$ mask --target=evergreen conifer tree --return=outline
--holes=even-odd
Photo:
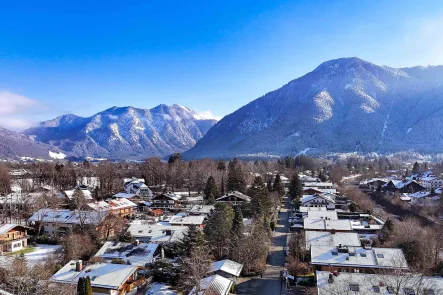
[[[412,169],[412,173],[415,174],[416,174],[420,172],[420,166],[418,162],[415,162]]]
[[[285,191],[283,185],[281,181],[281,178],[279,174],[277,174],[274,181],[273,188],[274,191],[277,191],[280,196],[284,195]]]
[[[77,284],[77,295],[85,295],[85,279],[82,277],[80,277]]]
[[[230,204],[224,203],[217,203],[214,210],[208,219],[204,231],[205,237],[209,245],[212,249],[216,260],[223,258],[227,254],[226,251],[230,243],[231,232],[232,228],[234,212]]]
[[[291,179],[290,185],[289,188],[289,194],[294,201],[295,199],[298,203],[303,193],[303,189],[302,186],[298,173],[294,173]]]
[[[248,191],[248,195],[251,199],[252,214],[256,217],[266,217],[270,214],[272,203],[270,198],[270,194],[268,190],[264,184],[262,178],[259,176],[254,179],[254,182]]]
[[[92,289],[91,280],[89,276],[87,276],[85,282],[85,295],[91,295],[93,294]]]
[[[272,181],[270,178],[267,183],[267,187],[269,192],[272,192],[273,190]]]
[[[228,171],[227,190],[230,191],[238,191],[244,193],[246,192],[246,183],[244,175],[240,164],[236,158],[235,158],[229,163],[228,167]]]
[[[212,201],[214,201],[216,200],[214,199],[219,197],[219,191],[216,185],[214,177],[211,174],[208,179],[205,186],[204,193],[206,201],[207,201],[209,204],[208,199],[209,201],[211,194],[212,196],[211,205],[213,203]]]

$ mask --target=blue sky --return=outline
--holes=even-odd
[[[88,116],[115,105],[151,108],[161,103],[182,105],[220,117],[312,70],[324,61],[341,57],[356,56],[378,64],[399,67],[403,66],[443,64],[443,4],[440,0],[402,1],[331,1],[236,0],[212,1],[112,1],[17,1],[0,5],[0,126],[19,130],[42,120],[66,113]]]

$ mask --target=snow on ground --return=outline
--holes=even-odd
[[[27,253],[24,254],[25,257],[28,263],[36,263],[43,262],[47,260],[51,259],[51,256],[54,255],[57,250],[61,249],[61,245],[52,245],[38,244],[35,248],[34,246],[34,251]],[[0,266],[6,264],[14,259],[14,255],[2,256],[0,254]]]
[[[54,159],[63,159],[67,156],[66,155],[60,152],[60,153],[53,152],[49,151],[49,156]]]
[[[38,244],[32,252],[24,254],[28,262],[37,263],[37,262],[41,262],[46,260],[58,250],[61,249],[61,245],[54,245]]]
[[[146,295],[177,295],[179,294],[175,291],[170,289],[170,287],[164,284],[158,283],[153,283],[149,288],[146,293]]]

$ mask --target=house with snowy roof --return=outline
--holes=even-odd
[[[182,197],[178,195],[171,193],[162,193],[162,194],[154,196],[151,200],[151,207],[152,209],[173,210],[179,210],[181,207],[181,201]]]
[[[317,270],[335,272],[353,272],[376,273],[382,270],[408,270],[408,265],[402,250],[395,248],[382,248],[360,247],[353,247],[340,245],[338,246],[315,246],[311,246],[311,263]]]
[[[153,194],[149,187],[145,184],[145,180],[143,179],[138,179],[134,177],[129,179],[124,179],[124,191],[129,194],[134,194],[137,196],[141,198],[148,198],[148,199],[152,198]]]
[[[154,262],[154,258],[156,254],[159,244],[153,243],[141,243],[137,240],[136,242],[132,243],[119,242],[107,241],[94,256],[104,259],[104,262],[111,263],[113,260],[118,259],[129,265],[144,267],[148,264]]]
[[[332,273],[328,271],[317,271],[316,274],[317,289],[318,295],[343,294],[367,295],[382,294],[426,295],[435,295],[443,293],[443,278],[439,277],[435,277],[425,276],[421,274],[402,274],[398,273],[386,274],[350,273]]]
[[[129,200],[127,199],[108,199],[110,200],[87,203],[87,206],[91,209],[95,211],[108,211],[120,217],[124,217],[131,216],[136,212],[137,205]]]
[[[148,243],[156,243],[175,242],[181,240],[183,236],[188,230],[188,226],[173,226],[168,223],[151,224],[139,221],[131,223],[128,229],[132,236],[141,242]]]
[[[415,180],[411,180],[404,182],[401,180],[390,180],[389,182],[385,184],[382,188],[383,190],[393,192],[408,193],[412,193],[426,190],[426,188]]]
[[[216,202],[223,202],[232,204],[233,206],[240,205],[246,202],[247,203],[249,203],[251,201],[250,197],[240,192],[236,191],[230,191],[223,196],[217,199],[216,198]]]
[[[335,196],[331,194],[327,194],[321,193],[320,194],[308,195],[303,195],[302,199],[301,200],[301,206],[306,207],[326,207],[327,209],[334,210],[335,208],[336,201],[335,200]]]
[[[190,215],[194,215],[209,216],[213,211],[215,207],[214,205],[196,205],[192,207],[188,212]]]
[[[335,233],[319,231],[305,231],[305,244],[306,242],[305,248],[310,251],[311,246],[324,246],[337,247],[341,245],[346,246],[350,246],[357,247],[361,246],[361,242],[358,233],[352,232],[339,232]]]
[[[75,229],[90,226],[95,227],[100,233],[101,225],[108,215],[109,211],[92,211],[78,210],[56,209],[42,208],[33,214],[27,221],[28,225],[35,228],[37,231],[41,230],[45,235],[52,236],[57,236],[71,234],[73,233]]]
[[[93,294],[98,295],[106,294],[117,295],[130,294],[146,282],[144,276],[139,276],[138,273],[139,267],[131,265],[121,264],[99,263],[84,265],[81,260],[71,260],[49,279],[51,283],[62,284],[77,285],[80,278],[90,277]]]
[[[200,282],[199,290],[197,290],[195,286],[188,295],[228,295],[230,292],[233,285],[233,281],[222,276],[218,275],[212,275],[212,276],[202,279]]]
[[[210,275],[219,275],[223,277],[231,280],[235,282],[240,275],[243,268],[243,264],[238,263],[234,261],[227,259],[223,260],[222,260],[211,263],[210,267],[207,273]]]

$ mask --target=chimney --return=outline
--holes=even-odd
[[[333,273],[329,273],[328,283],[330,283],[330,284],[334,282],[334,278]]]
[[[81,272],[83,268],[82,260],[78,260],[76,263],[76,270],[77,272]]]

